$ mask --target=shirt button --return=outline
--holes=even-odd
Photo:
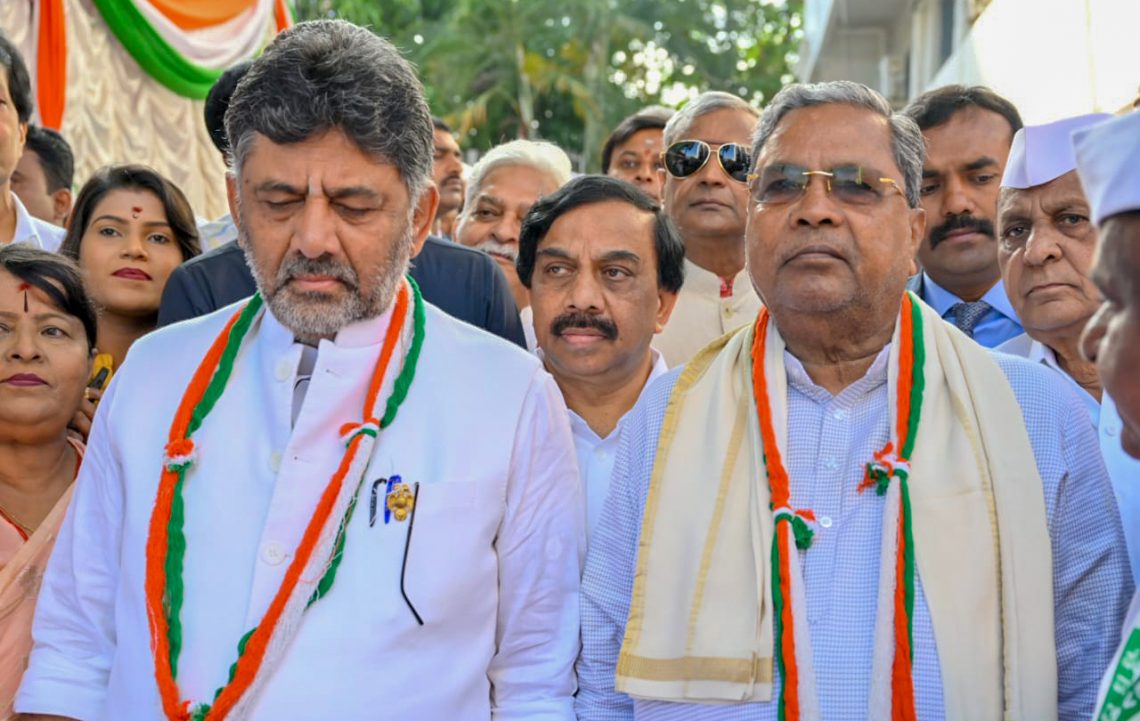
[[[275,473],[279,471],[282,460],[282,456],[280,452],[275,451],[270,454],[269,465],[271,471]]]
[[[819,519],[819,523],[821,527],[826,529],[832,527],[833,523],[832,518],[828,516],[823,516]]]
[[[840,421],[844,420],[847,416],[847,412],[844,410],[836,410],[833,414],[833,419]]]
[[[274,542],[270,542],[264,546],[262,553],[262,557],[265,562],[271,565],[280,565],[285,559],[286,555],[284,550],[281,546]]]
[[[829,470],[834,470],[838,468],[838,463],[833,459],[829,458],[824,461],[824,467]]]
[[[277,365],[275,374],[278,381],[286,381],[292,376],[293,370],[293,365],[287,360],[282,360]]]
[[[1110,437],[1114,437],[1118,434],[1119,430],[1118,426],[1114,425],[1110,425],[1105,428],[1105,433]]]

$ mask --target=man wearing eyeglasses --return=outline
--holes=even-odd
[[[980,344],[990,349],[1024,332],[1017,315],[1006,295],[997,261],[996,216],[999,187],[1014,133],[1023,126],[1014,104],[985,87],[949,85],[917,97],[903,112],[915,121],[924,134],[926,149],[921,190],[922,205],[927,215],[927,231],[918,252],[921,269],[908,286],[942,316]]]
[[[691,101],[673,116],[665,126],[662,178],[665,211],[679,230],[685,246],[685,280],[669,325],[653,342],[670,367],[683,364],[706,344],[753,319],[761,303],[745,274],[744,232],[747,201],[748,148],[758,115],[756,109],[738,97],[724,92],[706,92]]]
[[[788,86],[764,109],[754,143],[746,240],[749,277],[767,303],[753,323],[709,345],[685,366],[654,383],[625,425],[606,508],[592,537],[582,588],[583,649],[579,664],[579,720],[853,721],[895,719],[1086,721],[1092,709],[1096,679],[1110,656],[1130,588],[1124,543],[1107,476],[1081,402],[1044,367],[983,349],[904,289],[926,221],[919,199],[923,144],[919,128],[877,93],[854,82]]]

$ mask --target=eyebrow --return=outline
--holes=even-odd
[[[91,224],[106,220],[126,225],[128,222],[126,219],[110,214],[104,214],[91,221]],[[146,221],[142,223],[144,227],[170,227],[169,223],[165,221]]]
[[[599,259],[602,261],[628,261],[636,263],[640,263],[641,259],[639,255],[631,251],[625,250],[613,250],[602,254]]]
[[[972,171],[982,169],[993,165],[997,165],[996,159],[988,156],[984,156],[962,166],[961,166],[964,171]]]
[[[35,320],[40,321],[54,319],[58,319],[67,321],[77,320],[71,316],[60,312],[47,312],[35,314],[31,317]],[[9,318],[16,318],[25,317],[24,314],[2,311],[0,311],[0,317]]]
[[[505,203],[502,199],[492,195],[481,193],[476,198],[476,203],[480,203],[484,202],[501,207],[505,207]]]

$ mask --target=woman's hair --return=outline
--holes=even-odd
[[[79,320],[83,325],[89,350],[94,349],[97,329],[96,310],[85,290],[79,270],[73,261],[57,254],[22,244],[0,245],[0,268],[28,284],[44,292],[58,310]]]
[[[166,218],[185,261],[201,252],[197,227],[191,206],[179,188],[154,170],[145,166],[132,164],[107,166],[96,171],[80,190],[71,213],[64,240],[59,250],[61,254],[78,261],[82,238],[91,220],[95,208],[108,192],[121,189],[146,191],[155,195],[163,205]]]

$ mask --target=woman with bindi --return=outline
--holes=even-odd
[[[22,245],[0,246],[0,719],[7,719],[32,646],[31,622],[42,575],[67,507],[85,446],[67,429],[81,403],[91,368],[96,334],[96,312],[83,287],[79,271],[72,262],[53,253]]]
[[[85,286],[99,312],[99,332],[95,343],[97,350],[91,380],[92,396],[97,398],[125,357],[132,343],[156,327],[158,310],[165,285],[172,271],[186,260],[200,253],[198,232],[190,205],[178,187],[152,169],[138,165],[107,166],[96,172],[79,192],[60,253],[76,261],[82,273]]]

